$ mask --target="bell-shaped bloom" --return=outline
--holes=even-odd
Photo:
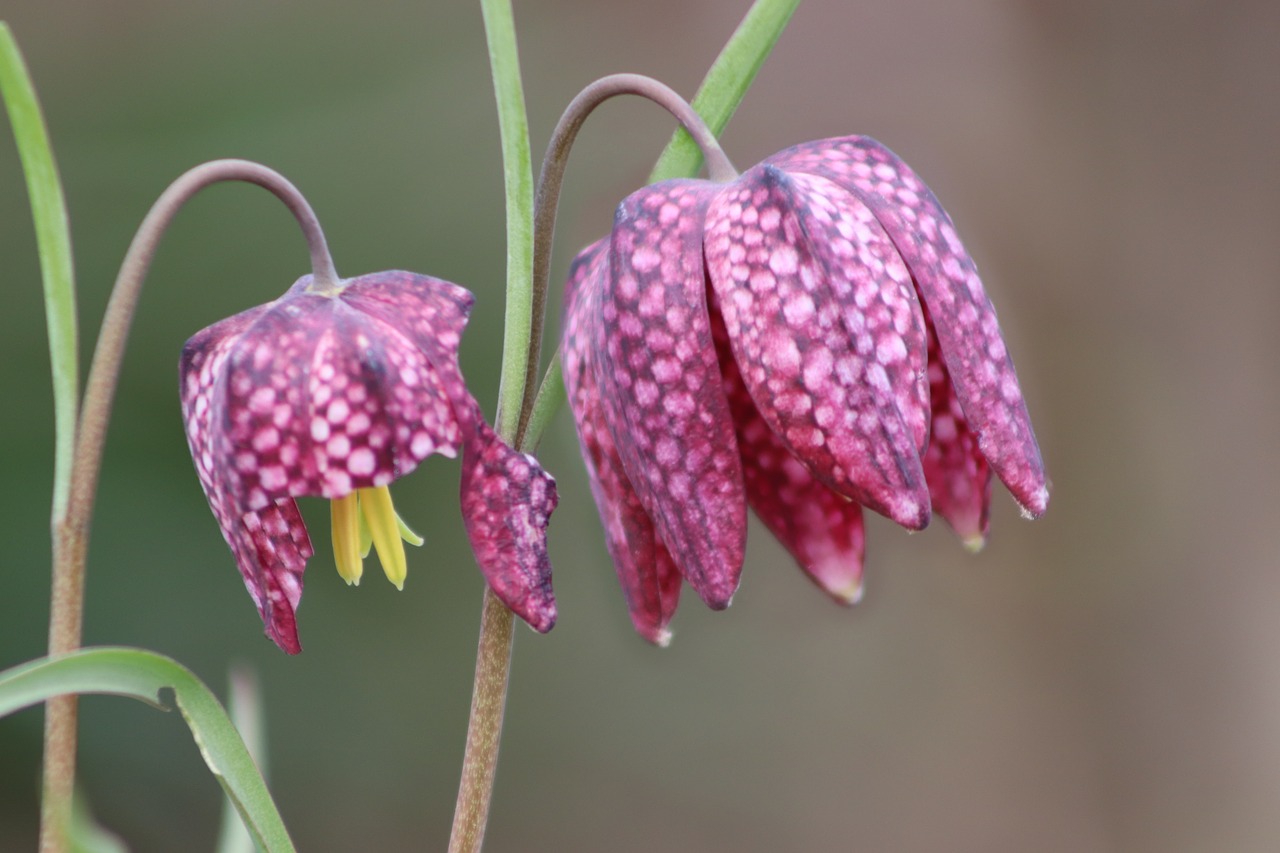
[[[912,530],[924,528],[935,509],[973,549],[986,539],[993,470],[1030,517],[1044,513],[1049,493],[1041,457],[994,311],[947,214],[924,183],[892,152],[866,136],[808,142],[775,155],[726,184],[677,179],[645,187],[619,205],[611,237],[584,249],[573,265],[566,294],[563,364],[566,384],[606,539],[638,632],[664,644],[683,578],[713,609],[727,606],[740,580],[748,504],[814,581],[834,598],[849,604],[861,597],[865,506]]]
[[[396,270],[362,276],[325,287],[305,275],[280,299],[228,318],[196,334],[184,346],[180,367],[181,401],[186,430],[199,479],[270,638],[289,654],[300,651],[295,619],[306,561],[314,552],[294,499],[308,495],[331,499],[336,564],[349,584],[359,581],[361,557],[375,544],[389,580],[401,587],[405,574],[402,538],[413,542],[417,537],[399,522],[386,487],[432,454],[462,455],[461,496],[463,519],[480,568],[497,596],[539,632],[552,628],[556,614],[544,533],[557,499],[554,481],[531,457],[506,446],[485,421],[460,372],[456,353],[474,297],[450,282]]]

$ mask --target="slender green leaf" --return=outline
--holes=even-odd
[[[801,0],[757,0],[721,52],[709,71],[691,104],[717,137],[722,133]],[[682,128],[676,131],[650,176],[650,182],[696,175],[702,163],[702,154],[690,135]]]
[[[543,435],[560,408],[567,401],[566,390],[562,373],[559,351],[553,357],[538,391],[520,449],[530,452],[535,451]]]
[[[0,20],[0,93],[12,126],[27,185],[41,265],[52,371],[55,414],[55,455],[53,501],[53,520],[55,524],[65,518],[75,440],[79,383],[76,303],[69,223],[61,184],[35,90],[21,54],[8,26]]]
[[[258,848],[269,853],[295,850],[259,770],[236,729],[213,693],[190,671],[170,658],[145,650],[122,648],[86,649],[53,659],[43,658],[0,673],[0,717],[67,693],[100,693],[131,697],[166,710],[160,692],[170,688],[205,762],[234,804]]]
[[[534,307],[532,287],[533,240],[532,231],[533,203],[533,181],[527,116],[521,79],[513,13],[510,0],[482,0],[481,4],[486,33],[498,112],[503,158],[507,224],[507,283],[501,380],[496,426],[505,441],[513,441],[529,371],[531,330]]]
[[[231,721],[243,738],[247,749],[265,779],[268,775],[266,752],[265,712],[256,674],[246,666],[236,666],[231,669],[229,680],[228,705]],[[225,798],[218,840],[215,850],[219,853],[254,853],[254,843],[244,823],[239,817],[232,798]]]

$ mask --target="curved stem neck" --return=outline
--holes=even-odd
[[[532,347],[540,348],[557,207],[569,153],[581,127],[593,110],[610,98],[629,94],[644,97],[667,109],[690,134],[702,150],[710,179],[716,182],[728,182],[737,177],[737,172],[705,122],[689,104],[671,88],[652,78],[636,74],[614,74],[596,80],[581,91],[564,111],[553,133],[543,162],[536,193],[533,226],[532,288],[534,297]],[[538,387],[536,380],[540,353],[535,349],[531,355],[516,436],[518,448],[522,445]]]
[[[243,181],[265,187],[286,204],[301,227],[310,250],[313,275],[318,284],[337,287],[339,281],[318,220],[303,196],[291,183],[270,168],[249,161],[228,159],[208,162],[190,170],[173,182],[153,205],[135,235],[119,271],[102,324],[84,394],[71,470],[67,511],[54,530],[49,656],[68,653],[81,647],[84,580],[89,529],[111,407],[127,338],[142,286],[159,241],[180,208],[202,189],[222,181]],[[76,697],[66,696],[49,701],[46,711],[41,853],[59,853],[68,847],[65,833],[75,775],[76,725]]]

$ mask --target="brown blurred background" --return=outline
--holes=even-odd
[[[1280,271],[1280,5],[1267,2],[804,2],[723,140],[740,167],[794,142],[857,131],[877,136],[924,174],[956,220],[998,305],[1056,488],[1048,516],[1031,525],[998,488],[991,544],[977,559],[964,554],[942,524],[913,537],[878,519],[869,528],[867,600],[846,612],[817,594],[763,530],[753,526],[743,586],[731,611],[712,614],[687,595],[670,649],[654,650],[632,635],[563,412],[542,450],[562,489],[552,542],[561,624],[545,638],[520,630],[489,851],[1266,851],[1280,849],[1280,574],[1277,563]],[[487,410],[495,400],[504,257],[499,145],[479,11],[475,3],[7,0],[0,8],[25,50],[45,107],[72,212],[86,360],[117,264],[149,203],[178,173],[204,159],[242,155],[279,168],[310,196],[345,274],[402,266],[460,281],[479,295],[462,363]],[[86,642],[148,646],[182,660],[220,691],[231,662],[249,662],[265,681],[273,790],[300,850],[442,850],[456,790],[481,592],[455,507],[457,464],[439,460],[397,486],[398,506],[428,538],[400,595],[376,575],[353,591],[317,556],[300,616],[305,654],[289,660],[266,641],[193,475],[178,416],[175,361],[184,338],[220,317],[275,297],[305,270],[306,252],[287,213],[260,189],[213,188],[183,213],[161,247],[131,340],[106,458],[90,562]],[[52,415],[35,246],[8,127],[0,133],[0,252],[5,300],[0,316],[0,511],[5,539],[0,596],[0,668],[41,655],[46,621]],[[690,95],[748,4],[744,1],[627,3],[527,0],[516,4],[536,159],[563,105],[592,78],[615,71],[649,72]],[[100,818],[139,851],[211,850],[220,799],[180,719],[122,699],[91,697],[83,702],[82,779]],[[590,121],[570,164],[554,270],[608,226],[612,206],[641,182],[672,126],[657,107],[633,100],[610,103]],[[0,722],[0,850],[34,849],[41,713],[33,709]],[[324,506],[306,506],[318,545],[328,540]]]

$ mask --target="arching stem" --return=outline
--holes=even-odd
[[[55,526],[49,644],[49,656],[68,653],[81,647],[85,564],[94,500],[110,413],[127,338],[143,283],[159,241],[180,208],[205,186],[226,181],[241,181],[263,186],[284,202],[300,225],[310,250],[313,275],[318,285],[336,287],[339,281],[320,226],[304,196],[288,181],[270,168],[249,161],[228,159],[212,161],[193,168],[174,181],[157,200],[138,229],[121,266],[103,320],[82,403],[71,474],[66,517]],[[41,853],[63,853],[67,848],[66,830],[74,784],[75,769],[77,701],[73,694],[48,701],[46,713],[41,842]]]
[[[533,226],[533,257],[532,280],[533,303],[531,353],[526,376],[526,383],[516,435],[518,447],[522,447],[538,387],[536,380],[540,361],[540,343],[545,322],[545,307],[557,207],[570,150],[585,120],[603,102],[619,95],[637,95],[653,101],[671,113],[690,134],[702,150],[710,179],[717,182],[727,182],[737,177],[737,172],[704,121],[681,96],[661,82],[639,74],[615,74],[598,79],[582,90],[564,111],[553,133],[543,162],[536,193]]]

